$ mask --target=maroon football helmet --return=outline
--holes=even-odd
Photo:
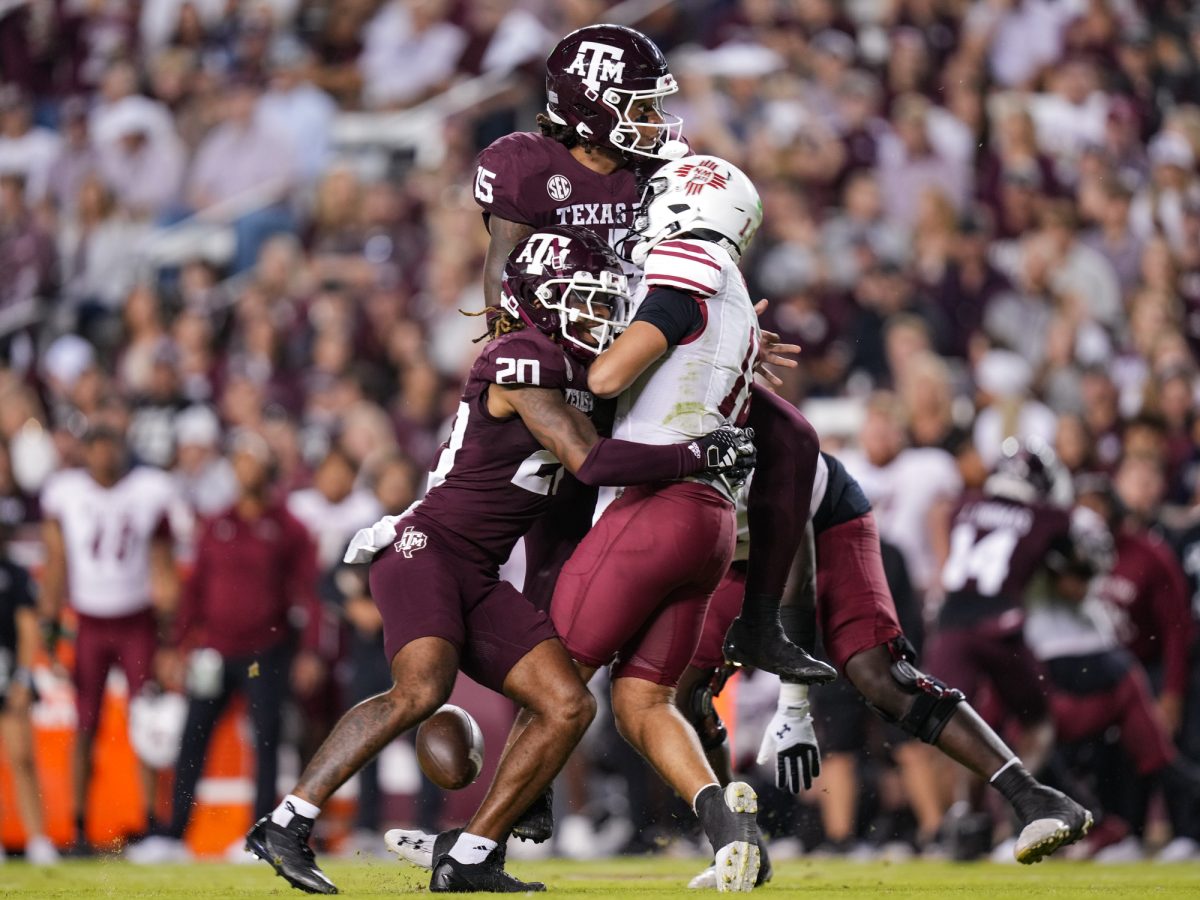
[[[610,246],[590,230],[573,226],[550,226],[539,229],[515,246],[505,264],[501,288],[501,306],[511,315],[550,336],[559,338],[565,350],[578,360],[589,361],[608,347],[622,326],[628,294],[628,284],[620,260]]]
[[[1068,508],[1074,501],[1074,490],[1070,475],[1047,444],[1039,438],[1030,438],[1023,442],[1014,437],[1008,437],[1001,444],[1001,457],[984,487],[986,493],[1025,503],[1047,503],[1062,508]]]
[[[663,159],[675,159],[688,152],[682,140],[682,119],[664,112],[661,100],[679,90],[660,49],[641,32],[622,26],[604,24],[580,28],[562,39],[547,58],[547,113],[551,120],[576,132],[582,140],[624,153]],[[645,115],[631,115],[634,105],[647,100],[653,101],[658,121],[647,121]],[[649,141],[638,130],[652,125],[657,131]]]

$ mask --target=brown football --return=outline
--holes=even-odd
[[[475,781],[482,768],[484,749],[483,735],[477,723],[470,714],[458,706],[446,704],[420,725],[416,735],[416,752],[420,768],[429,779],[444,790],[455,790],[463,788]]]

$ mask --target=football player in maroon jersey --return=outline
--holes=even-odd
[[[1035,781],[1016,756],[972,708],[962,692],[917,669],[913,648],[904,636],[884,573],[878,536],[869,502],[859,486],[835,457],[821,453],[806,535],[797,563],[797,589],[801,602],[783,611],[789,636],[803,647],[813,647],[819,626],[828,655],[880,717],[941,751],[993,785],[1012,805],[1023,827],[1015,852],[1020,862],[1033,863],[1082,836],[1091,816],[1070,798]],[[729,672],[722,673],[722,640],[741,603],[745,565],[736,563],[710,603],[700,641],[676,698],[682,712],[692,721],[723,784],[731,778],[725,731],[711,704]],[[806,688],[784,678],[777,711],[764,736],[759,761],[775,756],[778,788],[796,793],[811,786],[821,767]],[[693,879],[691,887],[709,887],[716,882],[712,868]],[[1065,558],[1080,559],[1087,555],[1064,543]]]
[[[681,120],[667,113],[662,102],[678,90],[661,52],[647,36],[622,26],[598,25],[581,28],[563,38],[547,59],[547,108],[537,119],[539,133],[519,132],[498,139],[479,155],[473,190],[491,237],[483,281],[486,304],[498,306],[501,269],[510,250],[535,228],[560,222],[593,230],[620,252],[648,178],[665,162],[686,153]],[[819,444],[814,429],[799,414],[781,415],[782,401],[755,384],[748,425],[764,436],[755,485],[748,502],[750,527],[757,536],[749,566],[743,615],[730,634],[729,657],[738,662],[808,680],[821,665],[785,639],[778,617],[786,579],[803,533],[803,511],[809,504]],[[590,526],[595,494],[566,474],[554,504],[526,536],[526,596],[539,608],[548,608],[559,571]],[[519,819],[514,835],[537,842],[549,839],[554,825],[549,791]],[[799,351],[798,347],[781,346],[773,352],[766,332],[759,361],[793,367],[796,363],[777,354]]]
[[[371,593],[381,612],[394,687],[357,705],[342,718],[283,802],[247,834],[247,849],[268,862],[293,886],[319,894],[337,890],[316,864],[308,840],[318,810],[334,791],[393,739],[437,710],[448,699],[459,669],[531,711],[530,725],[508,746],[487,797],[453,846],[435,861],[430,890],[451,892],[543,890],[541,884],[520,882],[503,871],[503,842],[517,817],[548,786],[591,721],[595,706],[546,616],[498,576],[498,569],[533,521],[545,511],[565,468],[586,484],[635,485],[714,469],[744,479],[754,452],[740,429],[724,428],[691,442],[656,447],[599,437],[587,416],[594,402],[586,381],[587,363],[612,340],[614,320],[626,298],[626,282],[617,257],[604,241],[580,228],[555,226],[532,233],[514,249],[504,273],[503,308],[492,315],[491,337],[468,376],[453,428],[432,472],[426,497],[400,517],[388,517],[355,536],[345,561],[370,563]]]

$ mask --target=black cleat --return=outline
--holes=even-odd
[[[836,670],[827,664],[810,656],[805,650],[788,639],[777,620],[770,626],[756,630],[751,630],[740,616],[730,624],[723,646],[724,658],[734,665],[750,667],[775,674],[792,682],[803,684],[824,684],[834,681],[837,676]]]
[[[246,836],[245,850],[270,863],[277,873],[292,886],[308,893],[338,894],[337,888],[315,863],[314,853],[308,842],[313,825],[313,820],[296,814],[287,828],[274,823],[268,815],[259,820]]]
[[[1014,805],[1022,825],[1014,851],[1015,860],[1024,864],[1037,863],[1062,847],[1077,841],[1086,835],[1094,822],[1091,812],[1061,792],[1040,784],[1016,799]]]
[[[494,851],[483,861],[475,864],[462,863],[447,854],[435,862],[430,884],[430,892],[471,893],[475,892],[514,893],[540,892],[546,890],[545,884],[538,882],[523,882],[506,872],[503,867],[504,856]]]
[[[532,803],[518,819],[511,831],[512,835],[523,841],[530,841],[534,843],[542,843],[550,839],[553,833],[554,824],[553,801],[553,788],[548,786],[544,793]]]

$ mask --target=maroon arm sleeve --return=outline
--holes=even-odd
[[[1151,593],[1155,617],[1158,623],[1164,665],[1163,692],[1186,697],[1189,675],[1189,654],[1193,636],[1193,629],[1187,584],[1179,563],[1169,549],[1161,543],[1155,543],[1152,547],[1159,575],[1148,587]]]
[[[781,598],[790,571],[800,546],[809,513],[819,451],[819,439],[811,424],[789,403],[756,383],[752,388],[752,398],[748,425],[754,429],[754,441],[758,451],[757,464],[749,492],[747,507],[750,546],[745,594]]]
[[[590,451],[583,464],[575,474],[577,479],[588,486],[623,486],[675,479],[691,474],[703,468],[703,454],[695,442],[664,445],[651,445],[601,437]]]

